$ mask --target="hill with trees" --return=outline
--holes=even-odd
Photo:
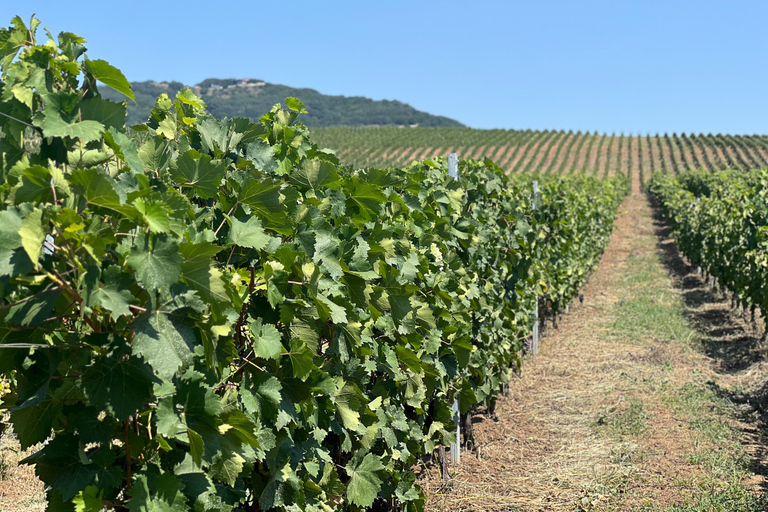
[[[461,127],[461,123],[449,118],[420,111],[405,103],[394,100],[378,100],[357,96],[350,97],[323,94],[313,89],[291,87],[284,85],[267,83],[259,79],[208,79],[189,88],[206,102],[209,112],[218,118],[246,117],[255,121],[275,104],[284,102],[286,97],[296,97],[306,105],[308,113],[301,118],[310,127],[335,126],[362,126],[369,125],[392,126]],[[145,122],[158,96],[164,92],[173,98],[185,85],[178,81],[165,82],[146,81],[131,83],[137,102],[128,101],[128,126]],[[126,99],[120,93],[105,88],[104,96],[113,100]]]

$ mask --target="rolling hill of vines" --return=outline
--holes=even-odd
[[[343,163],[361,167],[374,166],[395,166],[452,152],[468,158],[490,158],[509,173],[537,172],[544,174],[590,174],[602,177],[619,173],[638,177],[645,182],[654,170],[677,173],[690,169],[732,169],[741,170],[768,167],[768,135],[743,136],[702,134],[692,135],[683,134],[644,136],[589,133],[565,131],[501,130],[483,130],[467,128],[415,128],[367,127],[355,128],[313,128],[312,134],[321,146],[333,148]]]

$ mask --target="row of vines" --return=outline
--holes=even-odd
[[[653,175],[649,183],[648,192],[658,201],[665,217],[673,228],[680,249],[687,258],[717,280],[718,286],[735,294],[734,298],[743,308],[758,309],[764,318],[768,318],[768,235],[768,170],[748,172],[726,171],[713,174],[705,171],[694,171],[676,176]]]
[[[23,448],[36,447],[28,460],[46,485],[49,511],[167,511],[423,509],[424,496],[410,467],[421,458],[454,441],[450,404],[458,398],[463,415],[476,405],[492,406],[500,387],[520,365],[538,296],[557,312],[572,298],[603,252],[628,183],[622,178],[604,181],[586,177],[544,180],[535,196],[528,177],[511,178],[489,160],[461,160],[458,180],[448,178],[445,160],[425,160],[403,168],[357,170],[342,166],[332,152],[318,148],[299,119],[305,107],[292,97],[255,122],[245,119],[217,120],[206,113],[204,102],[185,88],[174,99],[161,95],[145,124],[126,129],[126,104],[102,99],[98,88],[105,84],[131,98],[131,88],[121,72],[104,61],[87,59],[84,39],[66,32],[41,44],[34,39],[39,22],[14,18],[11,28],[0,30],[0,291],[0,370],[12,387],[1,403]]]
[[[643,182],[657,169],[672,174],[695,169],[719,170],[730,169],[744,170],[768,167],[768,137],[758,136],[664,134],[652,136],[613,135],[567,131],[497,130],[482,130],[467,128],[330,127],[313,129],[313,133],[319,144],[337,149],[342,162],[357,166],[369,166],[406,165],[414,161],[454,152],[473,158],[489,157],[508,172],[516,174],[532,172],[557,175],[588,174],[602,177],[615,174],[638,175]]]

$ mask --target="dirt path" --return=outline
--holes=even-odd
[[[738,409],[733,389],[743,390],[768,381],[756,354],[756,337],[717,300],[691,268],[684,264],[644,196],[635,191],[625,202],[614,233],[600,265],[584,289],[585,301],[562,318],[559,329],[548,329],[537,357],[525,364],[522,377],[512,383],[510,397],[500,399],[494,420],[482,413],[474,416],[477,450],[463,453],[461,466],[451,468],[454,477],[443,482],[436,465],[424,466],[421,482],[428,496],[427,511],[589,511],[628,510],[743,511],[766,510],[758,495],[764,483],[764,442],[759,435],[757,407],[746,398]],[[753,347],[752,358],[734,373],[712,347],[734,342]]]

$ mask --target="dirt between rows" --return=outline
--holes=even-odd
[[[703,445],[690,426],[649,382],[657,382],[663,372],[663,389],[682,387],[695,375],[721,383],[722,387],[766,383],[766,372],[758,361],[763,353],[744,364],[740,375],[724,370],[723,358],[691,349],[689,343],[661,339],[625,340],[612,334],[613,311],[625,295],[624,283],[638,269],[628,266],[642,251],[656,251],[668,275],[669,293],[696,313],[690,321],[710,340],[711,330],[728,326],[733,337],[749,328],[732,317],[726,305],[711,294],[692,268],[684,264],[667,232],[634,182],[634,194],[627,199],[601,263],[584,288],[585,304],[574,304],[557,329],[550,329],[542,339],[539,355],[526,361],[521,377],[512,382],[510,397],[500,397],[494,419],[479,411],[473,418],[477,449],[462,452],[461,465],[449,468],[453,477],[443,480],[437,463],[420,466],[420,482],[428,496],[428,511],[476,511],[629,510],[642,506],[663,507],[682,504],[688,501],[707,470],[691,461],[691,453]],[[641,435],[607,436],[599,427],[602,417],[611,414],[624,414],[636,403],[643,405],[645,428]],[[740,428],[758,474],[766,455],[756,416],[753,422],[728,421]],[[759,491],[764,484],[764,477],[756,474],[748,484]],[[697,321],[696,315],[715,318],[715,323]],[[690,300],[692,293],[700,299]]]

